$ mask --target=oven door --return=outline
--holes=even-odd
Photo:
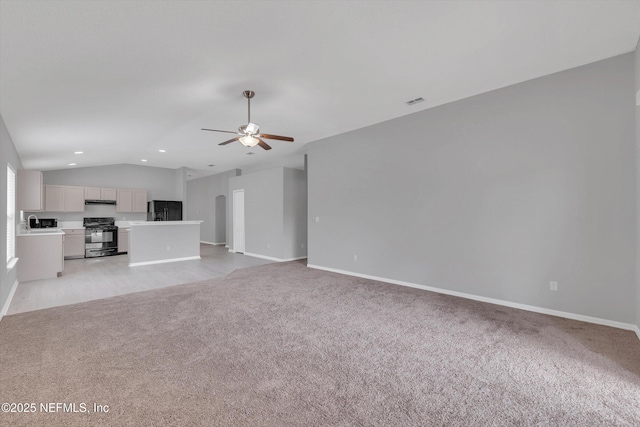
[[[115,238],[116,234],[112,230],[92,229],[87,229],[85,235],[85,244],[105,243],[109,244],[115,242]]]

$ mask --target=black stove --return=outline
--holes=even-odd
[[[112,217],[89,217],[83,219],[83,225],[85,228],[85,258],[115,255],[118,253],[117,246],[118,228],[115,224],[115,219]]]

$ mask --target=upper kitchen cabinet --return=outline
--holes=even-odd
[[[17,172],[17,206],[19,210],[31,212],[42,211],[45,205],[44,200],[43,175],[41,171],[36,171],[20,169]]]
[[[45,185],[45,211],[50,212],[83,212],[85,207],[84,200],[84,187],[53,185]]]
[[[64,186],[60,185],[45,185],[45,211],[50,212],[64,212],[65,205],[64,202]]]
[[[141,190],[117,189],[117,197],[116,212],[147,213],[147,191]]]
[[[133,212],[142,213],[147,213],[147,191],[143,190],[133,190]]]
[[[108,188],[88,187],[84,187],[84,196],[85,200],[117,200],[117,189]]]
[[[133,190],[125,189],[118,189],[117,191],[116,208],[116,212],[132,212],[133,204]]]
[[[66,212],[84,212],[85,208],[84,187],[65,186],[64,204]]]

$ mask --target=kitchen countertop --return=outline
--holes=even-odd
[[[130,221],[129,224],[131,226],[154,226],[158,225],[160,226],[183,225],[198,225],[202,223],[202,220],[192,220],[190,221]]]
[[[57,235],[61,235],[66,234],[59,228],[47,228],[43,229],[19,230],[16,236],[36,236]]]

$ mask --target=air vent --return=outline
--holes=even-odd
[[[255,153],[251,152],[249,152],[245,154],[249,155],[253,155]]]
[[[209,164],[208,167],[213,167],[216,165],[212,164]]]
[[[425,98],[419,97],[406,102],[407,105],[413,105],[417,103],[423,102]]]

